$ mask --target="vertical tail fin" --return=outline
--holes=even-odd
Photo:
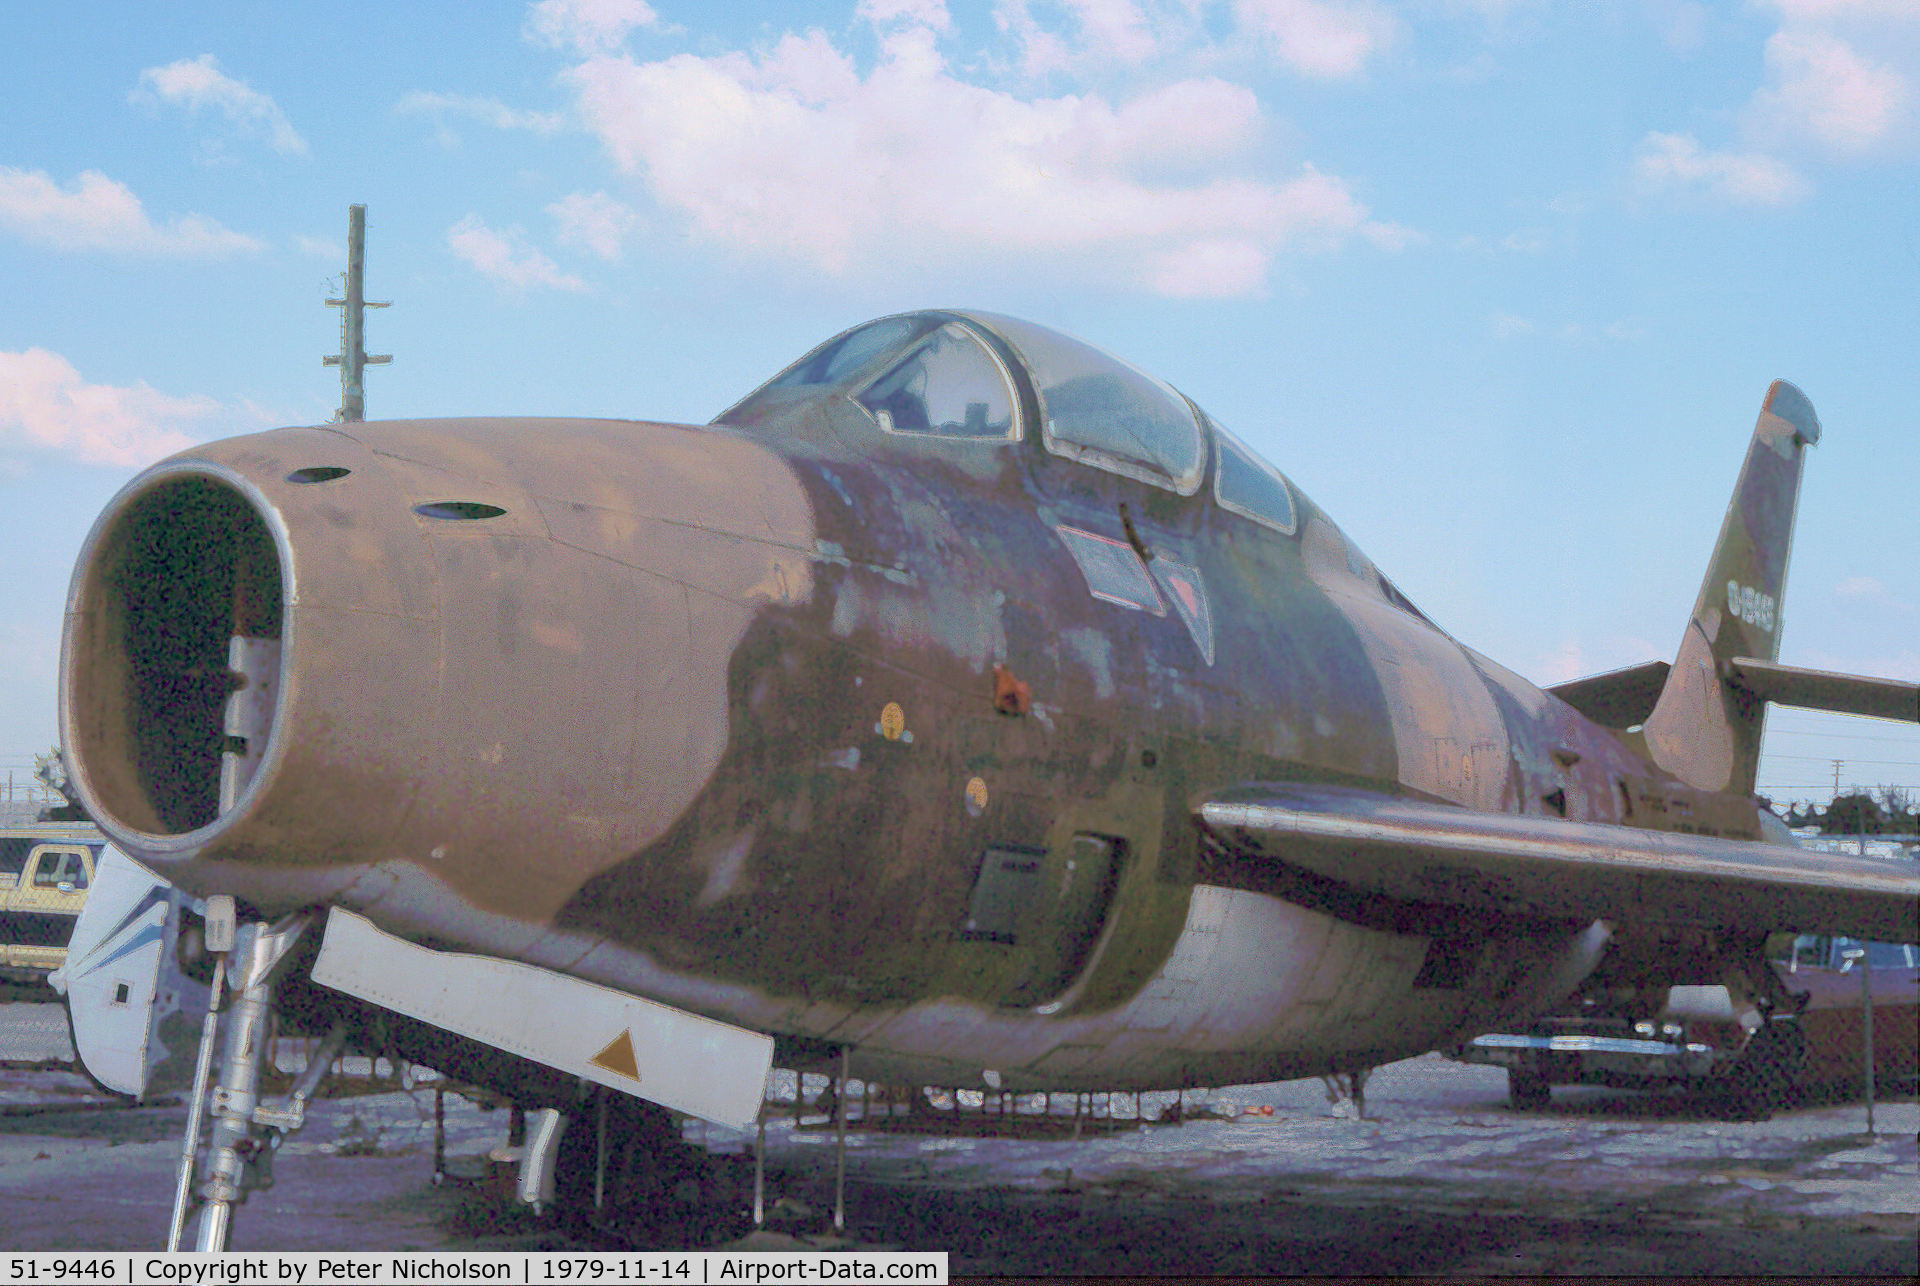
[[[1805,448],[1819,440],[1820,426],[1808,398],[1790,383],[1775,380],[1766,395],[1740,477],[1676,660],[1643,731],[1654,761],[1697,789],[1753,793],[1766,705],[1733,682],[1731,662],[1736,656],[1776,661],[1784,590]]]

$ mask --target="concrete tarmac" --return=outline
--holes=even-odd
[[[1860,1102],[1805,1106],[1759,1124],[1719,1121],[1674,1096],[1560,1088],[1548,1109],[1524,1113],[1507,1107],[1503,1073],[1428,1056],[1377,1070],[1367,1089],[1367,1120],[1334,1119],[1319,1081],[1217,1090],[1206,1101],[1232,1119],[1196,1119],[1078,1140],[856,1132],[849,1134],[848,1234],[856,1245],[950,1251],[955,1274],[1671,1274],[1920,1275],[1920,1104],[1911,1093],[1878,1104],[1876,1137],[1866,1137]],[[308,1125],[279,1150],[275,1187],[254,1194],[235,1219],[236,1249],[561,1248],[568,1238],[473,1189],[431,1186],[432,1090],[317,1102]],[[185,1107],[124,1107],[67,1069],[0,1069],[0,1246],[11,1249],[139,1249],[163,1246]],[[769,1179],[785,1244],[817,1244],[832,1205],[833,1135],[817,1119],[770,1124]],[[507,1115],[447,1097],[448,1151],[465,1170],[505,1138]],[[716,1129],[706,1139],[716,1151],[741,1153],[747,1138]],[[1238,1115],[1245,1106],[1274,1108],[1273,1116]],[[1119,1116],[1131,1115],[1132,1096],[1118,1096]],[[1147,1096],[1150,1115],[1169,1098]]]

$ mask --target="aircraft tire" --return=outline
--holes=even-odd
[[[1508,1094],[1510,1106],[1517,1110],[1542,1110],[1551,1103],[1551,1080],[1537,1071],[1515,1068],[1508,1068]]]

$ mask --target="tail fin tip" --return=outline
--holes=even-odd
[[[1821,426],[1810,400],[1797,386],[1783,379],[1777,379],[1771,384],[1763,405],[1763,411],[1772,413],[1792,426],[1799,441],[1805,445],[1818,444],[1821,434]]]

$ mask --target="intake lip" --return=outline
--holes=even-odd
[[[285,518],[258,486],[236,470],[201,458],[162,463],[135,478],[110,501],[82,545],[69,593],[60,667],[60,725],[70,776],[85,809],[110,837],[143,860],[166,862],[189,859],[245,817],[284,759],[283,718],[295,646],[289,607],[299,599]],[[229,639],[236,634],[278,639],[282,649],[265,749],[228,809],[219,808],[227,699],[236,686],[228,662]]]

